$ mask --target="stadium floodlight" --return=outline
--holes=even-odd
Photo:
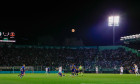
[[[125,37],[121,37],[120,39],[121,41],[125,40]]]
[[[121,37],[120,36],[120,41],[131,40],[135,40],[140,39],[140,34],[134,34],[136,35],[132,35]]]
[[[121,37],[121,39],[124,39],[124,37]]]
[[[140,38],[140,34],[139,33],[138,38]]]
[[[136,37],[136,35],[132,35],[132,38],[135,39]]]
[[[126,36],[126,40],[130,39],[129,38],[129,36]]]
[[[120,41],[123,41],[123,39],[120,39]]]
[[[126,40],[127,38],[125,35],[124,39]]]
[[[137,34],[134,36],[137,38],[140,36]]]
[[[129,37],[131,38],[129,39],[133,39],[133,36],[131,34]]]
[[[119,22],[120,18],[119,16],[109,16],[108,21],[108,26],[112,26],[113,28],[113,45],[115,45],[115,26],[119,26]]]
[[[119,26],[119,21],[120,17],[118,16],[109,16],[108,21],[108,26]]]

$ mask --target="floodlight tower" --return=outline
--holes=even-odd
[[[119,21],[120,17],[118,16],[116,16],[112,15],[114,16],[109,16],[108,21],[108,26],[112,26],[113,28],[113,45],[115,45],[115,26],[119,26]]]

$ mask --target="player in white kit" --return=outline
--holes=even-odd
[[[62,66],[60,66],[59,69],[59,73],[62,73]]]
[[[98,66],[96,66],[96,74],[98,74]]]
[[[121,65],[120,70],[120,75],[124,74],[123,73],[123,69],[124,69]]]
[[[46,70],[46,74],[48,74],[48,67],[46,67],[45,70]]]
[[[64,76],[62,73],[62,67],[61,65],[58,69],[58,75],[62,77],[63,76]]]
[[[135,64],[134,63],[135,71],[136,76],[140,75],[139,74],[138,70],[138,66]]]

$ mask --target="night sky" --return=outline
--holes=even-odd
[[[16,32],[16,36],[17,44],[23,44],[23,42],[31,42],[36,40],[37,38],[50,36],[57,40],[61,40],[62,41],[66,38],[71,37],[75,37],[80,38],[83,40],[84,44],[88,46],[97,45],[112,45],[112,27],[108,27],[108,16],[112,15],[113,13],[116,15],[120,15],[120,26],[116,28],[116,44],[119,44],[119,40],[121,36],[123,36],[140,33],[140,2],[139,2],[135,0],[128,1],[130,0],[115,0],[117,1],[111,0],[100,0],[84,1],[86,2],[79,0],[81,1],[62,1],[64,2],[57,1],[47,2],[40,4],[28,4],[28,6],[25,5],[25,4],[19,7],[17,6],[13,7],[6,11],[0,13],[0,30],[3,31],[12,31]],[[74,29],[72,28],[76,29],[76,33],[71,33],[70,29]]]

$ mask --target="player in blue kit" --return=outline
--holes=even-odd
[[[132,68],[132,73],[135,73],[135,67]]]
[[[73,63],[72,68],[72,76],[74,76],[76,69],[75,70],[76,67]]]
[[[17,76],[20,76],[21,79],[25,74],[25,64],[23,64],[22,68],[20,69],[21,73]]]
[[[76,70],[75,75],[78,76],[78,73],[79,71],[77,67]]]

